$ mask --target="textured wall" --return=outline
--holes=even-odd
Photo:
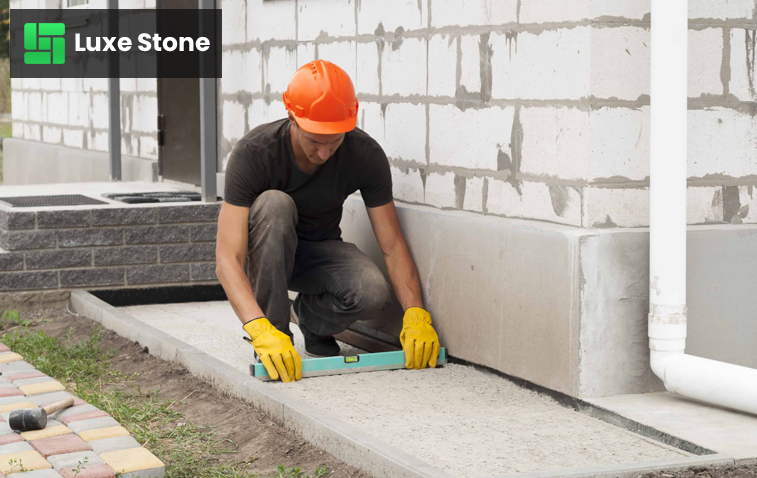
[[[79,79],[67,78],[31,79],[11,78],[12,100],[13,137],[95,151],[108,152],[108,79]],[[157,160],[157,81],[153,79],[143,79],[125,78],[120,80],[121,94],[121,150],[123,155]],[[67,0],[11,0],[11,8],[57,8],[67,4]],[[119,0],[120,8],[154,8],[156,0]],[[90,0],[90,8],[105,8],[105,0]]]

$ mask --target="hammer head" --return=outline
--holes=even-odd
[[[41,408],[35,408],[33,409],[21,409],[12,411],[9,416],[8,422],[11,429],[19,431],[41,430],[45,428],[47,424],[47,414],[45,410]]]

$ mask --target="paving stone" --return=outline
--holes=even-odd
[[[134,448],[138,448],[141,446],[138,441],[131,436],[120,436],[117,437],[94,440],[88,442],[94,452],[100,455],[108,452]]]
[[[53,468],[35,471],[16,473],[9,475],[9,478],[62,478],[62,475],[53,469]]]
[[[26,409],[38,408],[36,404],[27,401],[25,402],[19,402],[18,404],[14,404],[4,405],[3,407],[9,408],[6,411],[0,412],[0,417],[2,417],[4,421],[8,421],[9,417],[13,410]]]
[[[93,418],[88,420],[76,421],[69,424],[69,426],[75,433],[80,434],[84,431],[102,428],[112,427],[120,425],[118,421],[109,416],[107,417]]]
[[[188,242],[189,230],[187,226],[148,226],[146,227],[137,227],[125,229],[125,240],[126,244],[156,244],[177,243]]]
[[[131,267],[127,269],[127,284],[147,284],[158,283],[187,282],[189,279],[189,268],[188,264],[176,264],[174,265],[159,265]]]
[[[12,365],[19,362],[14,362],[10,364],[0,364],[0,376],[8,378],[12,380],[17,375],[35,372],[40,372],[32,366],[26,362],[23,362],[30,366],[21,368],[16,367],[11,369],[5,368],[4,367]]]
[[[17,432],[13,430],[12,430],[7,422],[0,422],[0,436],[2,436],[10,434],[16,434]]]
[[[24,438],[19,435],[21,434],[15,433],[11,433],[13,434],[9,434],[1,436],[0,437],[0,445],[5,445],[10,443],[21,442],[25,442]]]
[[[82,466],[78,473],[75,468],[63,468],[59,471],[63,478],[115,478],[115,471],[109,466],[105,464],[99,464],[91,465],[87,464],[86,466]]]
[[[12,461],[22,464],[24,468],[30,471],[47,469],[52,468],[51,464],[35,450],[28,450],[20,452],[3,455],[0,455],[0,472],[8,474],[12,471],[20,471],[19,466],[11,464]]]
[[[43,249],[50,249],[56,247],[56,233],[52,231],[16,232],[9,232],[0,230],[0,247],[8,251]]]
[[[198,204],[200,205],[178,206],[168,206],[158,208],[158,219],[159,223],[177,223],[200,222],[216,222],[220,209],[220,204]]]
[[[119,228],[104,228],[102,229],[92,229],[61,231],[57,232],[58,244],[60,248],[77,247],[102,246],[123,244],[123,230]]]
[[[0,364],[0,372],[5,376],[7,372],[24,371],[28,372],[36,370],[32,365],[25,361],[14,361],[16,362],[4,363]]]
[[[73,395],[68,392],[62,392],[56,392],[36,395],[29,397],[30,400],[40,406],[44,406],[53,403],[63,400],[67,398],[74,398],[74,406],[86,403],[81,399]]]
[[[157,263],[158,259],[158,250],[156,246],[128,246],[124,247],[100,248],[94,250],[94,266],[111,265],[149,264]]]
[[[59,391],[65,390],[65,386],[56,380],[20,386],[19,389],[27,396],[40,394]]]
[[[34,449],[30,444],[25,441],[17,441],[11,443],[0,446],[0,455],[4,455],[19,452],[26,451]]]
[[[0,343],[0,352],[5,352],[10,351],[10,348],[6,345],[4,343]]]
[[[46,458],[52,455],[59,455],[92,450],[89,444],[76,435],[72,434],[63,435],[33,440],[29,444]]]
[[[4,403],[0,404],[0,413],[4,413],[9,412],[16,409],[23,408],[37,408],[37,405],[24,396],[19,396],[17,397],[8,397],[5,399],[16,399],[8,403]]]
[[[48,376],[43,373],[38,371],[32,372],[23,372],[16,374],[8,376],[8,379],[12,381],[22,380],[31,378],[46,377]]]
[[[83,413],[76,415],[72,415],[61,419],[62,423],[65,425],[75,422],[87,420],[96,418],[109,417],[109,414],[106,412],[101,410],[92,411]]]
[[[44,269],[58,269],[74,267],[84,267],[91,266],[92,262],[92,255],[89,249],[59,249],[55,250],[47,251],[25,252],[27,270]]]
[[[104,453],[99,457],[118,473],[129,473],[139,471],[142,478],[147,478],[155,476],[163,477],[164,467],[165,465],[147,449],[141,447]],[[154,472],[160,474],[149,474],[154,468]]]
[[[61,287],[103,286],[104,285],[119,285],[124,284],[124,268],[95,268],[91,269],[60,270],[60,281]]]
[[[105,462],[92,451],[83,451],[81,452],[77,452],[50,456],[48,459],[54,469],[59,470],[65,468],[75,468],[80,462],[84,462],[86,457],[87,464],[102,464]]]
[[[85,413],[94,411],[98,411],[99,409],[93,405],[89,404],[83,404],[85,405],[74,406],[64,409],[54,413],[53,415],[55,419],[60,421],[65,424],[63,419],[74,415],[80,415]]]
[[[60,228],[89,227],[90,223],[90,214],[89,210],[57,210],[53,211],[37,211],[37,226],[39,229]]]
[[[90,430],[82,431],[79,435],[82,439],[88,442],[91,441],[130,435],[127,429],[121,426],[112,426],[114,427],[99,428]]]
[[[21,396],[25,394],[19,389],[14,386],[12,387],[4,387],[0,388],[0,397],[4,397]]]
[[[47,376],[38,377],[14,380],[12,384],[14,386],[20,387],[21,386],[30,384],[43,383],[55,380],[54,378]]]
[[[0,388],[12,388],[17,386],[15,385],[9,381],[5,380],[7,381],[1,382],[0,383]]]
[[[0,353],[0,363],[8,363],[23,360],[23,356],[17,353],[9,351],[10,352],[6,352]]]
[[[23,257],[23,253],[7,252],[2,252],[0,255],[0,271],[10,271],[21,270],[24,268]]]
[[[92,209],[92,215],[91,222],[93,226],[114,225],[129,225],[152,224],[157,223],[157,208],[109,208],[105,209]]]
[[[216,262],[209,262],[211,263],[191,264],[190,268],[191,281],[196,281],[217,280],[216,271]]]
[[[196,225],[190,227],[190,238],[192,242],[215,242],[217,237],[217,223],[212,223],[210,224]]]
[[[21,433],[21,436],[25,439],[29,441],[73,433],[71,429],[63,425],[52,425],[50,420],[47,425],[44,429],[24,432]]]

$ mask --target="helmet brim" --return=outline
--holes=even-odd
[[[357,116],[340,121],[334,122],[323,122],[313,121],[309,119],[295,116],[295,120],[300,128],[307,132],[315,134],[337,134],[349,132],[355,128],[357,123]]]

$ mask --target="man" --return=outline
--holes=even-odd
[[[401,337],[407,368],[435,367],[440,346],[428,312],[423,309],[418,273],[402,234],[393,201],[390,168],[385,154],[376,141],[356,127],[358,104],[351,79],[341,68],[327,61],[318,60],[304,65],[294,74],[283,97],[289,118],[258,126],[246,134],[234,147],[227,166],[224,202],[219,216],[215,271],[258,356],[272,379],[287,382],[301,379],[301,358],[293,347],[289,325],[290,317],[300,326],[309,356],[337,356],[340,350],[334,336],[358,320],[376,319],[391,299],[390,288],[377,266],[353,244],[342,242],[339,224],[345,199],[359,189],[385,260],[392,287],[405,312]],[[299,292],[290,312],[288,290]]]

